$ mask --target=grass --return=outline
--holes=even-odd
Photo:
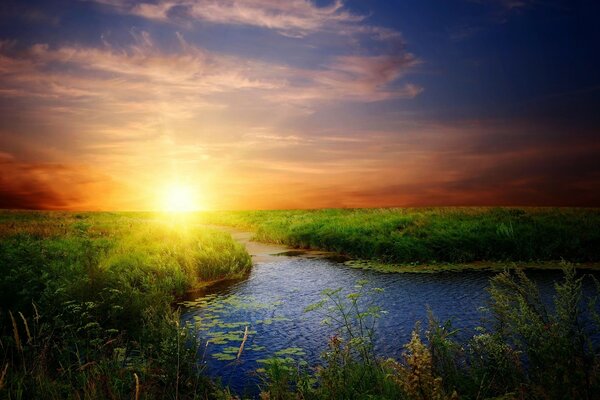
[[[567,209],[407,209],[225,212],[186,216],[187,220],[142,213],[90,213],[0,212],[0,397],[10,399],[204,399],[211,398],[234,399],[227,388],[221,389],[205,377],[198,362],[200,349],[195,332],[181,328],[175,300],[190,290],[217,280],[245,277],[251,267],[251,259],[242,246],[233,241],[229,234],[200,226],[200,222],[224,224],[255,230],[257,239],[304,248],[324,249],[371,261],[358,266],[389,272],[398,267],[427,270],[431,265],[452,269],[459,265],[531,263],[554,265],[560,259],[584,263],[599,262],[599,210]],[[301,349],[288,349],[263,365],[262,399],[483,399],[592,398],[600,389],[600,322],[598,297],[584,298],[581,279],[570,266],[565,269],[565,280],[557,284],[554,305],[543,304],[535,286],[522,272],[503,272],[492,279],[486,324],[467,343],[455,341],[452,325],[431,318],[426,330],[417,325],[401,359],[380,359],[373,353],[374,320],[383,315],[373,301],[379,291],[359,282],[355,292],[346,297],[336,290],[325,291],[323,300],[309,308],[311,312],[323,312],[325,319],[339,328],[317,368],[294,363]],[[229,349],[228,360],[247,350],[242,345]]]
[[[335,252],[368,262],[356,262],[353,266],[373,269],[384,272],[415,270],[429,271],[443,269],[489,268],[491,263],[531,265],[557,267],[561,260],[589,265],[600,262],[600,209],[546,208],[411,208],[405,209],[340,209],[318,210],[210,212],[200,216],[207,223],[228,225],[255,231],[255,240],[283,244],[298,248],[309,248]]]
[[[136,397],[151,398],[195,398],[212,390],[209,382],[201,376],[196,360],[195,336],[179,328],[179,318],[172,305],[177,297],[208,281],[241,277],[249,272],[251,261],[243,246],[233,241],[228,234],[169,218],[146,214],[124,213],[83,213],[1,212],[0,217],[0,356],[3,392],[11,399],[40,398],[113,398]]]

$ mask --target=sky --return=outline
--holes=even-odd
[[[415,206],[600,206],[600,23],[600,2],[544,0],[318,0],[63,0],[41,1],[3,0],[0,6],[0,208],[75,210],[150,210],[162,208],[169,193],[186,193],[200,209],[256,209]]]

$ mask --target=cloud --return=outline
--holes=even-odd
[[[464,167],[470,168],[446,181],[436,181],[430,178],[427,184],[412,183],[382,186],[378,188],[369,188],[348,194],[348,199],[353,199],[358,204],[364,206],[377,202],[383,205],[414,206],[590,206],[594,207],[600,204],[600,174],[596,171],[585,170],[594,160],[593,156],[583,153],[576,156],[552,156],[553,166],[549,166],[547,156],[539,155],[529,159],[520,157],[505,159],[490,159],[491,164],[485,168],[477,167],[476,161],[466,163],[467,157],[462,160]]]
[[[340,148],[359,142],[334,133],[320,140],[295,129],[286,134],[277,128],[292,118],[306,117],[306,110],[352,102],[370,102],[417,95],[419,89],[399,82],[418,62],[414,56],[402,50],[393,55],[335,56],[312,68],[268,62],[210,51],[190,43],[179,33],[173,37],[174,46],[163,50],[146,31],[132,30],[132,44],[118,47],[106,42],[100,47],[69,44],[38,43],[26,46],[14,41],[0,41],[0,114],[4,118],[0,131],[0,150],[14,154],[16,159],[2,163],[2,207],[69,209],[74,208],[144,208],[149,206],[149,189],[183,174],[207,181],[206,186],[217,185],[220,180],[237,182],[240,167],[257,173],[248,181],[285,179],[286,174],[307,174],[318,175],[347,164],[334,159],[326,165],[321,163],[332,155],[321,153],[322,148]],[[108,193],[119,192],[112,197],[124,198],[109,177],[119,177],[139,194],[139,200],[107,200]],[[279,155],[302,146],[312,153],[319,165],[302,165],[295,149],[286,162]],[[244,136],[258,122],[265,128],[248,137]],[[363,162],[355,162],[359,171]],[[94,183],[84,180],[89,175]]]
[[[450,40],[457,42],[468,39],[482,32],[484,32],[491,26],[501,25],[506,23],[513,17],[534,8],[540,7],[563,8],[550,0],[541,1],[537,0],[467,0],[468,2],[481,5],[483,13],[477,18],[470,18],[452,27],[448,31]]]
[[[525,8],[533,6],[540,2],[536,0],[469,0],[470,2],[475,3],[487,5],[491,5],[498,8],[508,11],[516,11]]]
[[[152,20],[163,21],[197,20],[220,24],[255,26],[274,30],[284,35],[290,36],[301,37],[311,33],[322,31],[332,31],[348,25],[363,21],[365,17],[360,15],[356,15],[346,10],[342,1],[336,0],[327,6],[318,6],[309,0],[290,0],[286,1],[270,0],[161,0],[154,2],[140,2],[129,0],[94,0],[121,13],[130,14]]]
[[[194,116],[193,112],[199,108],[228,106],[232,102],[216,97],[223,94],[246,93],[266,104],[283,101],[310,107],[314,102],[331,101],[351,101],[368,102],[415,96],[423,90],[414,84],[397,85],[397,81],[418,64],[416,57],[405,51],[392,55],[366,56],[337,56],[323,66],[312,69],[296,67],[210,52],[186,42],[181,34],[177,34],[179,48],[166,52],[159,49],[146,31],[134,32],[135,43],[122,49],[108,46],[98,48],[70,45],[54,47],[41,43],[19,50],[9,41],[0,42],[0,97],[22,97],[49,101],[55,99],[68,105],[71,111],[89,107],[91,103],[100,110],[109,106],[117,114],[125,112],[155,113],[157,106],[162,108],[167,105],[171,116]]]
[[[0,152],[0,208],[37,209],[101,209],[106,206],[106,201],[115,187],[111,179],[85,166],[53,163],[30,163],[18,161],[10,153]],[[97,197],[97,193],[104,193],[105,198],[100,201]]]
[[[596,160],[600,147],[578,137],[560,138],[561,127],[557,128],[533,124],[529,121],[458,121],[444,125],[428,124],[407,132],[364,132],[356,142],[328,143],[317,136],[313,142],[305,140],[279,157],[261,155],[260,160],[270,160],[273,171],[279,165],[301,183],[295,183],[293,201],[287,204],[279,203],[281,207],[296,206],[303,201],[318,207],[428,206],[450,205],[597,206],[600,202],[600,169]],[[292,158],[294,150],[304,155],[301,160]]]

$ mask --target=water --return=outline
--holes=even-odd
[[[296,360],[303,359],[310,365],[318,364],[320,354],[327,348],[327,340],[333,334],[332,327],[322,324],[323,314],[316,312],[304,312],[306,307],[320,300],[324,289],[344,288],[344,293],[352,292],[357,281],[368,280],[368,287],[384,288],[383,293],[368,297],[388,313],[376,322],[376,351],[382,355],[396,357],[400,355],[417,321],[427,322],[428,307],[440,321],[452,320],[453,326],[460,329],[459,338],[465,338],[475,333],[474,329],[482,324],[482,309],[488,299],[487,289],[492,273],[472,271],[425,274],[383,274],[371,271],[350,268],[342,264],[323,258],[321,254],[296,257],[285,256],[269,257],[268,252],[282,252],[281,248],[261,245],[258,252],[251,244],[250,250],[254,250],[255,260],[259,260],[246,280],[213,288],[207,300],[200,304],[188,303],[189,308],[182,316],[182,323],[203,319],[200,325],[206,329],[198,334],[204,339],[211,339],[200,362],[205,364],[209,375],[216,377],[239,393],[256,394],[256,386],[260,381],[255,371],[262,366],[261,361],[280,351]],[[553,281],[560,279],[561,271],[533,271],[527,274],[537,282],[543,295],[549,298],[553,289]],[[235,360],[246,325],[250,331],[239,361]]]

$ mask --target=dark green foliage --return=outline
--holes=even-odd
[[[582,299],[582,277],[576,277],[574,268],[568,266],[565,270],[565,281],[556,284],[556,294],[552,305],[547,306],[542,302],[538,290],[522,271],[517,270],[514,276],[507,272],[500,274],[493,278],[490,290],[492,301],[490,309],[494,322],[493,335],[489,343],[500,364],[497,369],[504,374],[505,385],[512,383],[511,388],[524,390],[531,398],[593,398],[593,394],[600,392],[600,377],[598,373],[600,354],[598,344],[594,345],[591,338],[600,334],[600,326],[589,319],[598,311],[594,309],[595,299]],[[497,357],[499,344],[505,344],[504,357]],[[507,363],[512,357],[514,368],[506,368]],[[522,381],[519,388],[513,384],[517,381]],[[589,300],[593,300],[590,308]],[[512,370],[512,376],[507,374]]]
[[[518,209],[496,208],[417,208],[413,209],[346,209],[279,211],[249,211],[204,213],[202,217],[210,222],[242,227],[255,230],[257,239],[268,242],[283,243],[296,247],[322,249],[346,254],[356,258],[371,259],[389,263],[464,263],[476,261],[538,261],[565,260],[573,262],[600,262],[600,211],[596,209],[540,208]]]
[[[179,327],[177,313],[172,307],[176,295],[204,281],[243,276],[250,269],[250,257],[228,235],[196,226],[197,220],[168,222],[147,214],[2,213],[0,220],[0,397],[12,399],[45,399],[192,398],[232,398],[227,389],[219,393],[202,375],[197,363],[199,349],[193,332]],[[274,399],[421,399],[433,400],[503,398],[508,399],[592,399],[600,390],[600,320],[597,298],[584,298],[581,279],[569,265],[552,303],[542,300],[536,286],[521,271],[501,273],[491,280],[489,308],[484,325],[468,342],[459,342],[450,323],[441,323],[431,316],[427,330],[416,328],[401,360],[379,359],[373,351],[374,321],[383,314],[372,302],[378,290],[368,290],[363,281],[348,296],[337,290],[323,292],[323,301],[310,307],[310,311],[319,311],[339,333],[330,339],[320,367],[311,369],[286,352],[264,364],[263,398]],[[395,262],[458,262],[480,260],[549,260],[562,258],[579,261],[598,261],[599,216],[597,210],[423,209],[415,210],[344,210],[219,213],[203,217],[212,221],[255,228],[259,239],[288,243],[300,247],[324,248],[360,257]]]

